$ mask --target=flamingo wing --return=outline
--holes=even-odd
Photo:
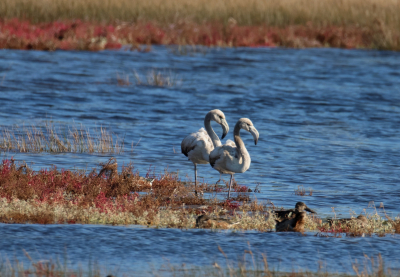
[[[184,138],[181,144],[181,150],[183,154],[187,157],[189,156],[189,152],[193,150],[197,147],[201,147],[204,148],[208,146],[209,145],[213,145],[212,141],[207,132],[204,128],[201,128],[200,130],[194,133],[189,134],[188,136]]]

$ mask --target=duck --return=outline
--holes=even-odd
[[[196,228],[215,229],[230,229],[239,223],[240,222],[233,222],[230,220],[225,218],[217,217],[211,217],[208,215],[203,214],[203,215],[198,216],[196,220]]]
[[[296,212],[294,217],[292,218],[285,219],[281,221],[276,220],[276,232],[304,232],[304,228],[305,224],[307,221],[307,214],[304,210],[300,212]]]
[[[316,213],[315,211],[311,209],[303,202],[297,202],[294,209],[291,209],[279,211],[274,211],[276,218],[278,221],[282,221],[282,220],[294,218],[296,214],[300,212],[307,211],[311,213]]]
[[[328,219],[327,222],[328,222],[330,226],[338,224],[343,225],[350,226],[348,225],[357,224],[363,226],[365,226],[368,222],[368,221],[367,217],[363,215],[360,215],[355,218],[351,218],[335,219]]]

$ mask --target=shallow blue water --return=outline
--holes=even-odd
[[[161,265],[177,265],[179,269],[183,263],[190,266],[210,267],[215,262],[222,266],[226,266],[227,262],[223,254],[218,250],[218,246],[222,249],[229,260],[229,264],[236,264],[243,259],[246,250],[252,250],[257,260],[261,260],[261,254],[266,254],[270,269],[283,271],[300,270],[318,270],[321,262],[323,270],[327,270],[331,272],[352,272],[351,268],[352,264],[357,264],[363,268],[364,254],[375,259],[380,252],[386,266],[396,271],[400,271],[400,259],[398,252],[399,237],[395,236],[364,238],[326,238],[316,237],[312,232],[305,235],[294,233],[280,233],[238,232],[201,230],[151,229],[139,227],[122,227],[79,225],[54,225],[50,226],[36,225],[8,225],[0,224],[0,231],[2,235],[0,242],[0,253],[3,259],[17,257],[23,262],[27,263],[28,259],[23,254],[22,248],[36,261],[46,259],[66,261],[73,267],[79,263],[86,267],[85,262],[96,261],[103,270],[114,273],[127,272],[146,275],[152,269],[159,269]],[[250,256],[246,256],[246,260],[251,260]]]
[[[232,129],[226,138],[232,139],[233,126],[240,117],[249,117],[261,135],[256,147],[250,134],[241,132],[252,159],[251,168],[245,173],[236,175],[237,182],[253,188],[260,182],[261,192],[250,196],[262,200],[271,200],[276,206],[293,207],[297,201],[304,201],[323,217],[333,216],[331,206],[339,216],[349,216],[351,212],[374,211],[369,205],[372,201],[378,206],[382,202],[388,215],[397,216],[400,212],[399,200],[400,192],[400,54],[395,52],[325,49],[294,50],[290,49],[209,49],[206,54],[178,55],[163,47],[155,47],[148,53],[118,51],[90,52],[47,52],[0,50],[0,128],[16,125],[41,125],[50,120],[61,125],[82,124],[86,127],[107,127],[125,141],[126,151],[121,154],[89,154],[1,153],[1,157],[27,161],[36,169],[56,165],[60,168],[92,168],[114,155],[120,165],[132,162],[143,176],[151,166],[158,174],[166,168],[178,172],[182,178],[193,178],[193,166],[180,152],[180,142],[188,134],[202,127],[204,116],[211,109],[219,108],[224,112]],[[296,260],[304,258],[299,251],[311,251],[315,243],[338,252],[338,257],[358,256],[362,249],[369,250],[372,244],[379,251],[387,248],[396,238],[372,238],[346,239],[337,244],[328,239],[280,234],[252,234],[247,240],[252,241],[264,236],[266,241],[285,241],[289,238],[293,240]],[[139,85],[117,86],[116,74],[130,74],[133,83],[133,70],[143,76],[152,68],[177,77],[179,85],[170,88]],[[198,166],[199,176],[208,182],[215,182],[220,175],[208,165]],[[163,230],[160,237],[176,234],[209,234],[200,231]],[[293,193],[301,184],[314,195],[303,197],[297,196]],[[235,240],[225,242],[235,250]],[[218,135],[222,134],[218,124],[213,124]],[[140,230],[134,232],[160,232],[160,230]],[[274,248],[266,245],[268,254]],[[195,242],[199,243],[202,236],[197,236]],[[239,250],[231,255],[242,254]],[[394,248],[392,253],[399,254]]]

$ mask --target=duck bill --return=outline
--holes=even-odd
[[[317,213],[315,211],[307,207],[306,206],[305,211],[307,211],[311,213]]]
[[[221,124],[223,131],[223,133],[221,139],[224,139],[227,134],[229,131],[229,126],[226,120],[224,119],[221,120]]]
[[[254,126],[250,126],[249,131],[252,135],[254,139],[255,144],[256,146],[259,138],[259,134],[257,130]]]

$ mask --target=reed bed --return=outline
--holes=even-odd
[[[294,192],[295,195],[302,196],[312,196],[313,192],[311,188],[309,188],[309,190],[308,195],[306,190],[303,185],[299,186],[298,187]]]
[[[30,152],[42,152],[59,153],[68,152],[91,153],[121,153],[124,148],[124,140],[113,134],[106,129],[102,127],[90,130],[82,125],[78,126],[57,126],[47,123],[41,127],[33,126],[25,127],[14,126],[10,128],[2,128],[0,135],[0,151],[7,151]]]
[[[76,223],[87,224],[108,224],[119,225],[136,224],[156,227],[189,229],[196,227],[196,219],[201,215],[206,215],[212,218],[228,219],[229,224],[221,225],[210,224],[208,228],[244,230],[257,230],[263,232],[274,231],[276,220],[273,212],[275,208],[272,203],[261,203],[252,199],[246,194],[249,190],[247,187],[235,184],[233,190],[239,193],[237,197],[227,200],[218,200],[217,193],[226,193],[228,187],[211,185],[204,183],[198,186],[198,191],[210,195],[207,199],[195,196],[193,184],[181,181],[178,175],[167,172],[157,177],[149,171],[145,177],[140,177],[131,164],[125,167],[119,172],[116,159],[112,158],[106,163],[100,165],[99,169],[94,169],[90,172],[59,170],[55,167],[34,172],[24,164],[17,165],[14,160],[4,160],[0,166],[0,222],[9,223],[72,224]],[[309,216],[305,229],[309,231],[314,231],[316,236],[384,236],[388,234],[400,233],[400,218],[381,217],[376,211],[375,213],[366,215],[368,219],[366,224],[329,225],[316,216]]]
[[[149,21],[158,22],[162,24],[174,24],[183,20],[191,21],[196,23],[213,22],[218,22],[226,24],[237,24],[242,26],[263,25],[286,27],[292,25],[305,25],[311,23],[319,27],[329,25],[370,27],[376,21],[380,21],[386,26],[396,27],[400,26],[400,1],[396,0],[272,0],[265,1],[253,0],[246,1],[234,0],[222,0],[218,1],[204,0],[193,1],[189,0],[172,0],[168,1],[156,0],[58,0],[51,1],[44,0],[3,0],[0,4],[0,17],[7,19],[16,18],[29,20],[34,23],[81,19],[85,21],[108,22],[119,20],[128,22]]]
[[[144,44],[225,46],[259,46],[314,47],[369,48],[377,49],[400,50],[400,0],[270,0],[266,1],[254,0],[245,1],[235,0],[222,0],[218,1],[204,0],[195,1],[185,0],[151,0],[147,1],[139,0],[57,0],[53,1],[43,0],[5,0],[0,2],[0,48],[51,50],[60,49],[91,50],[114,49],[129,44],[131,48],[143,50],[139,45]]]

